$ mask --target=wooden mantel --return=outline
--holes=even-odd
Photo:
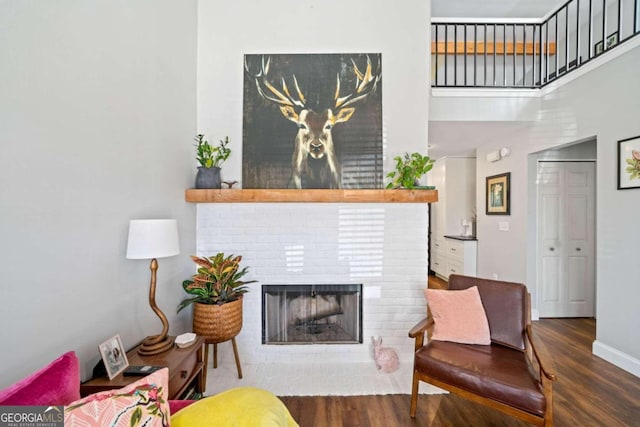
[[[352,189],[344,190],[322,189],[198,189],[186,189],[185,194],[186,202],[205,203],[277,203],[300,202],[337,203],[430,203],[438,201],[438,190],[409,190],[403,189],[395,190],[373,189]]]

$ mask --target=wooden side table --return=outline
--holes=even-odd
[[[159,354],[150,356],[142,356],[137,353],[139,345],[126,353],[130,365],[142,365],[161,366],[169,368],[169,399],[175,400],[180,399],[195,380],[196,391],[204,393],[206,385],[203,370],[205,365],[203,351],[205,337],[198,337],[197,341],[189,347],[181,349],[174,345],[171,349]],[[102,391],[120,388],[125,386],[142,378],[141,376],[124,376],[120,374],[111,380],[105,376],[89,380],[81,385],[80,392],[83,397],[87,395]]]

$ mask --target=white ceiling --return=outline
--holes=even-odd
[[[564,4],[566,0],[431,0],[431,11],[432,17],[449,17],[492,18],[540,18],[544,16],[549,12],[558,8]]]
[[[477,147],[484,146],[497,149],[501,148],[494,141],[507,140],[509,135],[528,125],[521,122],[439,122],[429,121],[429,157],[436,159],[446,156],[473,156]],[[454,18],[541,18],[563,5],[566,0],[431,0],[431,17]]]
[[[452,122],[430,121],[428,130],[429,138],[429,148],[428,155],[435,160],[445,156],[475,156],[475,149],[480,146],[492,149],[498,149],[504,146],[509,146],[517,144],[519,138],[509,139],[509,135],[513,134],[531,125],[527,122]],[[496,141],[512,141],[507,145]]]

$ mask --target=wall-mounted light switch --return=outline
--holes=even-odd
[[[501,221],[498,223],[498,227],[499,231],[509,231],[509,222],[505,221]]]

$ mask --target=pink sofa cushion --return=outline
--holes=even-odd
[[[169,400],[170,414],[172,415],[176,413],[182,409],[190,405],[195,402],[197,401],[195,400]]]
[[[79,363],[75,352],[71,351],[64,354],[40,370],[10,386],[0,392],[0,405],[66,405],[80,398],[80,376]]]
[[[491,344],[489,325],[477,285],[464,290],[451,290],[425,289],[427,304],[432,314],[434,322],[434,328],[431,340],[446,341],[469,344],[487,345]]]

